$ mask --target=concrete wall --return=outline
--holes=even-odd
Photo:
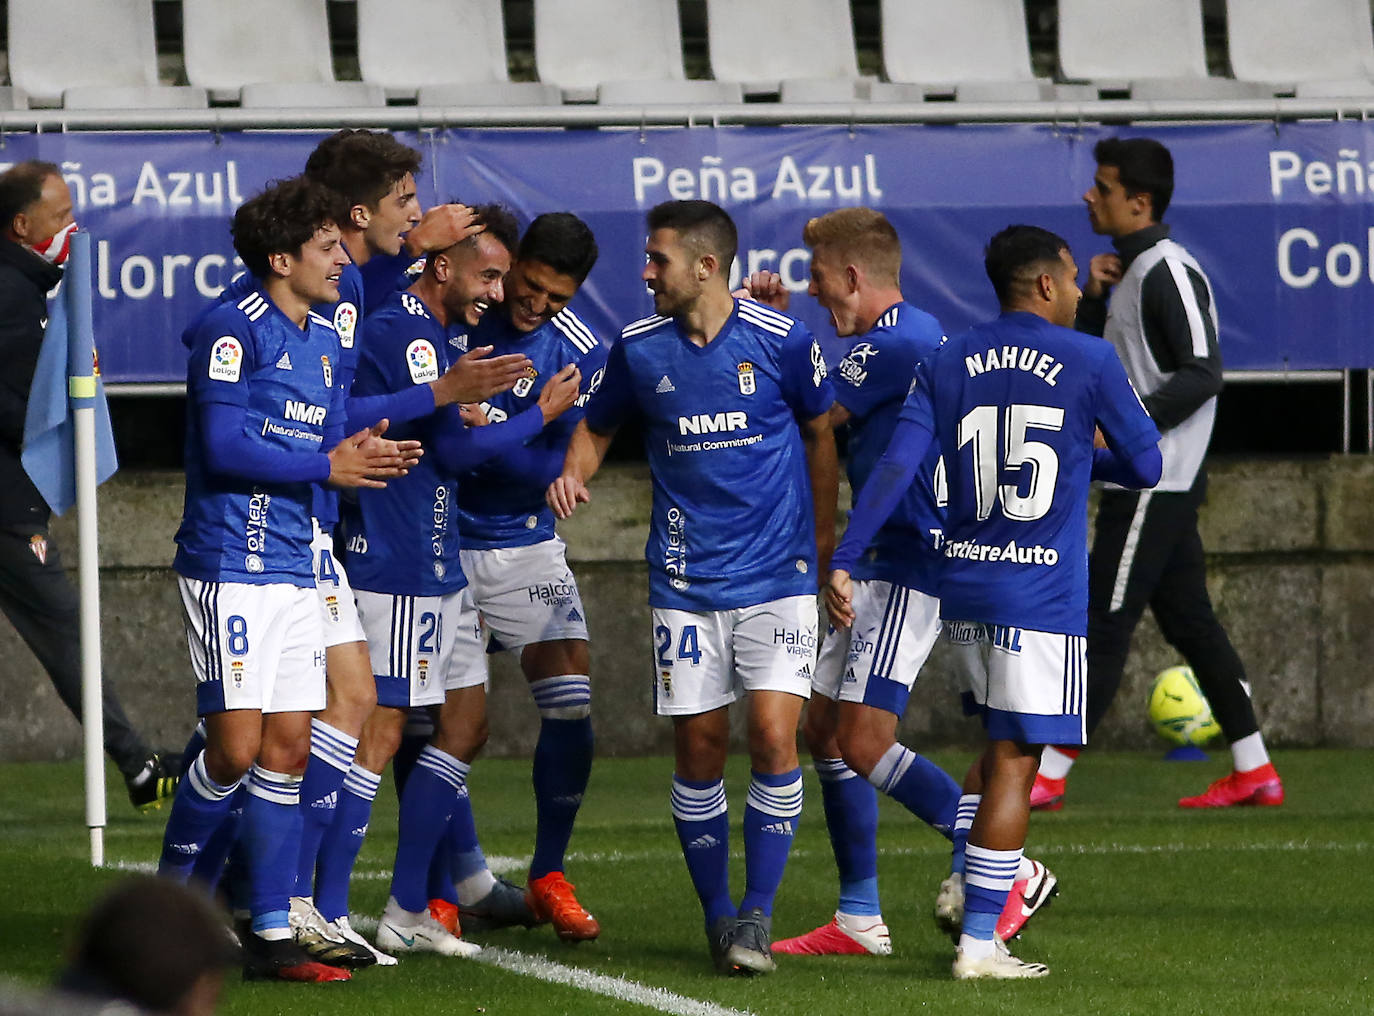
[[[1374,490],[1374,460],[1362,456],[1326,460],[1214,462],[1211,499],[1202,517],[1214,602],[1248,668],[1265,735],[1273,745],[1374,746]],[[192,691],[175,585],[169,567],[181,505],[181,477],[176,473],[122,473],[102,489],[100,509],[104,653],[106,678],[116,682],[128,711],[154,744],[181,745],[194,720]],[[649,510],[649,487],[644,467],[609,467],[593,483],[593,501],[564,527],[591,624],[598,739],[604,754],[640,754],[670,750],[670,725],[650,715],[651,654],[642,551]],[[7,623],[0,628],[0,760],[71,758],[79,752],[78,727],[58,701],[40,668]],[[1098,735],[1102,746],[1143,749],[1155,743],[1144,718],[1148,685],[1156,671],[1180,661],[1148,617],[1139,629],[1123,688]],[[961,716],[949,664],[938,650],[923,674],[902,729],[915,746],[975,745],[979,730]],[[536,716],[517,670],[504,658],[494,666],[491,754],[526,754],[532,749]],[[74,520],[59,519],[53,531],[69,565],[75,561]]]

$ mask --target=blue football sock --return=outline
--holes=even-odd
[[[594,739],[590,714],[590,678],[584,675],[566,675],[530,682],[530,689],[541,716],[541,728],[534,755],[532,773],[537,812],[536,840],[529,875],[532,880],[554,871],[564,871],[564,858],[591,771]]]
[[[278,933],[288,928],[289,901],[294,887],[301,832],[300,776],[272,771],[255,764],[246,779],[248,796],[245,806],[240,840],[247,858],[251,896],[252,930],[266,938],[284,937]]]
[[[430,866],[466,780],[469,765],[429,744],[421,753],[414,769],[406,780],[400,806],[398,841],[390,893],[402,909],[412,913],[424,912],[427,908],[427,891]]]
[[[994,850],[969,843],[966,848],[965,877],[965,907],[962,934],[985,941],[993,938],[997,921],[1003,909],[1015,879],[1022,855],[1022,850]]]
[[[215,783],[206,772],[203,751],[195,759],[177,788],[166,827],[158,874],[184,883],[190,878],[197,859],[227,815],[237,783],[225,786]]]
[[[382,778],[354,762],[345,778],[340,793],[334,821],[326,831],[319,851],[316,868],[315,900],[317,908],[326,919],[332,921],[348,915],[349,886],[356,860],[366,835],[374,801]]]
[[[671,807],[677,833],[692,882],[701,902],[708,927],[720,918],[734,915],[735,909],[729,892],[729,825],[726,795],[723,781],[689,781],[673,775]]]
[[[192,877],[208,891],[213,892],[221,882],[225,874],[226,864],[238,840],[247,793],[246,788],[241,782],[232,795],[228,812],[195,861]]]
[[[311,751],[300,790],[303,827],[294,896],[313,897],[316,861],[325,831],[332,823],[336,812],[339,793],[357,750],[358,740],[316,718],[311,720]]]
[[[839,875],[840,891],[838,911],[857,916],[880,916],[881,910],[878,892],[876,838],[878,814],[877,794],[875,788],[861,778],[840,759],[817,759],[813,761],[819,778],[826,824]]]
[[[391,763],[394,783],[398,801],[402,795],[406,780],[424,748],[433,738],[435,729],[433,719],[427,707],[411,707],[407,713],[405,725],[400,743]]]
[[[451,903],[474,903],[482,898],[495,880],[490,874],[478,840],[468,787],[465,782],[431,864],[428,882],[428,895],[430,899],[443,899]],[[477,880],[486,887],[476,899],[463,897],[457,884],[473,878],[482,872],[487,872],[488,878]]]
[[[802,808],[803,790],[801,771],[799,766],[785,774],[767,774],[753,771],[744,815],[743,834],[745,853],[746,885],[739,913],[760,907],[766,915],[771,915],[774,897],[783,875]]]
[[[894,743],[884,754],[869,776],[869,781],[879,790],[896,800],[923,821],[948,838],[952,836],[961,789],[943,769],[899,743]]]
[[[962,794],[958,800],[956,819],[952,835],[951,874],[963,874],[965,870],[965,858],[967,841],[981,798],[981,794]]]

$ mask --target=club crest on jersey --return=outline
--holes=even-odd
[[[352,302],[340,302],[336,307],[333,319],[333,325],[340,338],[341,346],[346,349],[353,348],[358,314],[357,309]]]
[[[420,338],[411,342],[407,349],[406,358],[410,376],[414,384],[430,383],[439,379],[439,371],[437,354],[432,344],[428,340]]]
[[[40,534],[36,534],[30,537],[29,548],[40,564],[46,564],[48,545],[45,537]]]
[[[526,375],[520,378],[514,385],[512,391],[515,396],[519,398],[524,398],[530,393],[534,385],[535,380],[538,376],[538,372],[531,366],[527,371]]]
[[[323,378],[326,388],[332,388],[332,365],[327,355],[322,355],[321,359]]]
[[[749,396],[754,394],[756,390],[756,383],[754,365],[748,361],[742,361],[737,366],[739,391],[743,395]]]
[[[216,341],[211,352],[208,373],[209,378],[233,383],[239,381],[243,357],[243,346],[235,336],[225,336]]]

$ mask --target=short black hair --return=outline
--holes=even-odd
[[[1056,234],[1039,227],[1028,225],[1011,225],[994,235],[985,248],[985,270],[1001,305],[1005,307],[1012,303],[1018,289],[1047,270],[1062,264],[1062,252],[1069,250],[1068,243]]]
[[[148,875],[126,878],[96,903],[83,921],[72,948],[68,967],[59,978],[58,987],[77,993],[130,1002],[145,1012],[172,1013],[200,978],[241,962],[240,950],[232,942],[229,930],[206,896],[173,881]]]
[[[334,191],[347,203],[349,209],[359,204],[374,210],[398,181],[419,171],[422,157],[418,151],[396,140],[389,132],[360,129],[344,129],[321,141],[307,159],[304,175]]]
[[[39,160],[29,160],[17,164],[0,176],[0,229],[8,229],[13,223],[15,217],[41,200],[43,183],[51,176],[61,176],[61,169],[55,163]]]
[[[336,193],[302,176],[270,183],[266,189],[240,206],[232,221],[231,232],[235,249],[249,271],[258,279],[265,279],[270,273],[269,256],[278,253],[298,254],[302,247],[323,227],[337,224],[344,210]]]
[[[573,278],[580,286],[595,264],[599,254],[597,243],[591,230],[580,218],[569,212],[553,212],[539,215],[530,223],[519,244],[517,259],[541,262],[556,272]]]
[[[677,231],[685,243],[697,253],[711,253],[717,256],[724,274],[728,273],[738,249],[738,235],[735,225],[723,208],[711,202],[703,200],[680,200],[661,203],[650,210],[647,216],[648,230],[669,229]]]
[[[472,210],[478,217],[485,227],[484,232],[491,235],[514,257],[520,242],[520,230],[518,220],[510,209],[498,203],[486,203],[472,206]]]
[[[1098,164],[1116,167],[1127,195],[1133,197],[1143,193],[1150,195],[1153,221],[1160,222],[1170,203],[1174,184],[1174,170],[1171,152],[1161,143],[1151,138],[1125,138],[1113,137],[1100,140],[1094,147],[1094,158]]]

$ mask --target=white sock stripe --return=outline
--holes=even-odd
[[[591,691],[590,678],[586,675],[566,675],[533,681],[528,686],[537,705],[564,705],[582,701],[590,701]]]
[[[1009,891],[1014,881],[1023,854],[1023,850],[994,850],[970,844],[966,848],[965,865],[965,884],[996,892]]]
[[[299,804],[301,779],[299,775],[280,773],[265,769],[255,764],[250,770],[246,783],[247,790],[249,794],[260,799],[281,805],[292,806]]]
[[[823,782],[837,782],[857,777],[857,773],[846,765],[842,759],[814,759],[814,766],[819,779]]]
[[[429,770],[456,789],[464,785],[470,768],[468,764],[446,753],[432,745],[428,745],[422,750],[416,764]]]
[[[356,738],[352,738],[317,720],[313,720],[311,732],[311,756],[336,769],[346,772],[350,767],[356,754],[358,743]]]
[[[958,801],[954,830],[959,831],[966,831],[971,828],[981,799],[981,795],[963,794]]]
[[[187,779],[196,795],[204,800],[211,801],[223,800],[232,794],[241,782],[237,780],[226,786],[218,784],[209,776],[204,764],[204,751],[193,762],[187,774]]]
[[[786,818],[792,818],[801,814],[803,800],[803,784],[799,774],[794,780],[783,786],[771,786],[751,779],[746,805],[771,816]]]
[[[688,787],[674,779],[670,796],[671,808],[674,817],[682,821],[703,821],[727,813],[727,799],[723,780],[707,788],[696,788]]]
[[[357,797],[370,801],[374,800],[380,788],[381,777],[359,766],[355,763],[350,768],[344,780],[343,789]]]
[[[892,788],[901,780],[916,758],[916,754],[899,743],[894,743],[884,754],[870,775],[870,782],[884,793],[890,793]]]

